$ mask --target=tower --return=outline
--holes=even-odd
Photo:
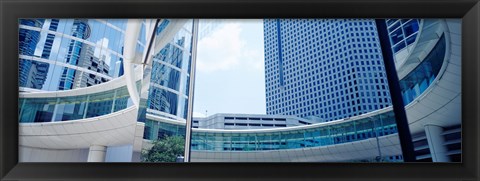
[[[373,20],[357,19],[264,19],[266,97],[267,114],[293,115],[305,118],[310,117],[319,117],[325,121],[329,121],[358,115],[389,106],[391,101],[376,28]]]

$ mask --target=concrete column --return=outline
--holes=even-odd
[[[444,137],[440,134],[443,132],[443,128],[439,126],[430,124],[424,126],[430,152],[432,157],[432,161],[435,162],[450,162],[450,158],[445,154],[448,152],[447,147],[443,145],[445,142]]]
[[[106,152],[107,148],[106,146],[92,145],[91,147],[90,145],[89,151],[88,158],[87,162],[105,162]]]
[[[145,129],[145,123],[141,122],[137,122],[136,125],[135,129],[134,134],[133,146],[132,162],[140,162],[141,160],[141,152],[143,148],[149,149],[152,147],[144,147],[143,142],[143,137]]]

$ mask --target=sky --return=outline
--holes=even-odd
[[[217,113],[233,113],[266,114],[265,94],[264,57],[263,30],[263,20],[258,20],[224,20],[219,22],[204,36],[200,37],[197,46],[196,72],[195,79],[193,117],[199,117],[210,116]]]

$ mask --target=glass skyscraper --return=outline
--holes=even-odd
[[[322,121],[329,121],[358,115],[389,106],[391,102],[384,65],[376,28],[374,20],[366,19],[265,19],[264,24],[266,95],[267,114],[295,115],[300,117],[318,119]]]

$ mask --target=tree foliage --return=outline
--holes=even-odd
[[[182,155],[183,157],[184,151],[184,137],[180,136],[165,136],[164,138],[157,140],[153,141],[153,147],[149,150],[143,150],[142,153],[142,161],[145,162],[175,162],[177,157]]]

